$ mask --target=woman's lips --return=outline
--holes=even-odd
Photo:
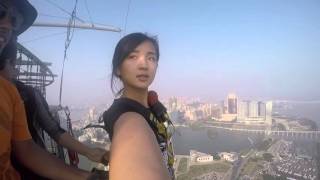
[[[136,76],[138,80],[143,81],[147,81],[149,78],[149,76],[147,75],[138,75]]]

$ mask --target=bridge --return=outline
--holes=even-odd
[[[203,127],[220,129],[227,130],[235,132],[239,132],[250,133],[261,135],[276,137],[300,139],[320,140],[320,131],[308,131],[304,130],[284,131],[275,130],[263,129],[252,129],[238,128],[226,127],[211,125],[201,126]],[[175,127],[189,127],[186,125],[175,125]]]

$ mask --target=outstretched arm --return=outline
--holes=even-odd
[[[143,116],[133,112],[128,112],[121,115],[114,125],[113,138],[111,146],[110,163],[110,179],[117,180],[127,179],[138,180],[166,180],[170,179],[168,171],[165,166],[161,154],[160,149],[155,136],[153,132],[147,123]]]
[[[41,148],[31,140],[25,140],[23,141],[13,141],[13,150],[14,154],[18,159],[23,164],[39,175],[53,179],[70,180],[86,180],[89,176],[89,172],[84,171],[67,165],[62,162],[62,161],[51,155]]]
[[[36,118],[42,128],[59,144],[68,149],[76,152],[85,156],[89,159],[96,162],[105,162],[109,160],[104,158],[108,156],[104,156],[107,152],[104,150],[100,148],[91,148],[78,141],[68,133],[60,127],[60,124],[54,119],[49,110],[48,104],[41,94],[39,92],[35,90],[34,93],[35,102],[37,106],[37,111]]]

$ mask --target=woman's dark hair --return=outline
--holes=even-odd
[[[123,88],[119,90],[119,91],[115,93],[115,89],[114,87],[116,83],[115,82],[115,78],[117,78],[121,79],[122,78],[117,75],[117,69],[122,65],[123,61],[127,58],[129,54],[133,52],[137,46],[146,41],[148,41],[152,43],[156,51],[156,56],[158,61],[160,55],[159,51],[159,47],[157,39],[155,37],[151,37],[146,34],[142,33],[132,33],[123,37],[118,43],[115,49],[114,55],[112,61],[111,87],[112,91],[112,92],[117,95],[121,94],[123,90]]]
[[[13,37],[12,38],[4,48],[0,55],[0,70],[4,69],[5,66],[7,61],[5,60],[9,59],[11,64],[15,65],[15,63],[17,52],[17,44],[16,39],[17,38]]]

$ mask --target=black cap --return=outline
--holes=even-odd
[[[35,8],[27,1],[29,0],[10,0],[13,6],[17,8],[17,9],[21,14],[23,17],[23,22],[19,28],[16,32],[17,36],[18,35],[22,33],[26,30],[32,25],[35,20],[37,16],[37,12]]]

